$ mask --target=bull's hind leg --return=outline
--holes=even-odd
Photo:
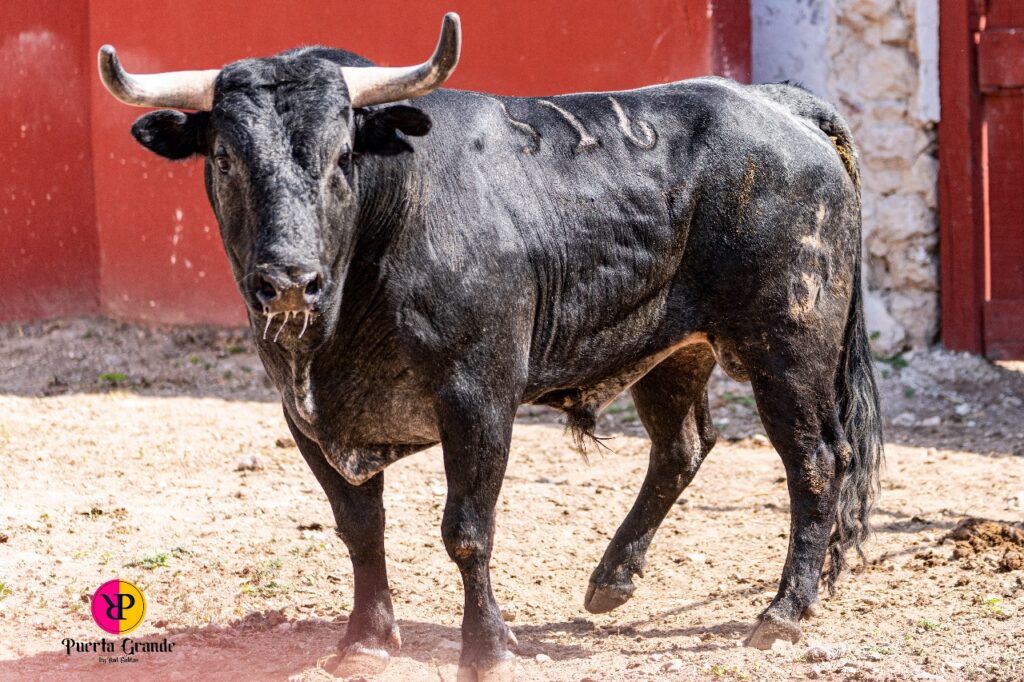
[[[297,428],[286,414],[286,419],[300,451],[329,499],[337,525],[337,532],[348,549],[353,568],[354,590],[353,607],[345,634],[338,646],[338,653],[328,664],[330,671],[339,676],[378,674],[385,669],[389,661],[388,647],[396,649],[401,647],[399,629],[394,617],[385,562],[384,539],[383,474],[378,474],[359,487],[351,485],[328,463],[318,445],[309,439]]]
[[[835,522],[838,497],[845,470],[850,458],[850,449],[837,414],[835,391],[835,375],[838,359],[833,353],[822,351],[827,345],[806,338],[802,342],[777,340],[771,343],[774,352],[745,357],[762,421],[768,436],[783,461],[790,496],[791,520],[789,549],[777,595],[760,617],[745,643],[758,648],[769,648],[777,638],[797,642],[802,637],[799,622],[817,602],[817,591],[831,531]]]
[[[693,478],[703,460],[714,444],[717,436],[710,417],[707,403],[706,384],[715,362],[710,348],[704,345],[686,346],[656,366],[633,387],[632,392],[638,414],[652,441],[649,468],[641,490],[631,510],[617,531],[591,578],[584,605],[592,613],[608,612],[626,602],[634,594],[633,575],[642,573],[646,552],[657,529],[678,497]]]

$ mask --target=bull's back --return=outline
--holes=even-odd
[[[822,204],[832,215],[848,210],[850,179],[832,143],[813,122],[752,88],[717,79],[696,80],[618,93],[591,93],[545,98],[503,98],[473,93],[446,92],[422,100],[435,121],[428,153],[443,154],[455,172],[432,177],[431,193],[450,219],[444,224],[456,233],[436,236],[449,251],[458,251],[469,271],[484,272],[497,267],[504,276],[530,279],[523,295],[529,297],[533,315],[529,359],[534,382],[545,385],[599,376],[628,356],[642,356],[710,323],[715,314],[769,280],[804,237],[814,234],[823,244],[843,241],[833,222],[814,233]]]

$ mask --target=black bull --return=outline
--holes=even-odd
[[[856,153],[847,127],[830,106],[791,85],[749,86],[709,77],[632,91],[524,99],[442,89],[407,105],[353,108],[338,66],[369,63],[344,51],[309,48],[227,66],[217,78],[211,112],[147,114],[132,129],[140,143],[169,158],[205,156],[207,188],[266,369],[282,396],[286,420],[304,457],[325,490],[353,564],[355,604],[338,656],[343,673],[383,663],[399,639],[385,570],[383,468],[403,456],[441,442],[448,486],[441,534],[465,584],[462,673],[469,678],[503,678],[510,672],[510,635],[493,596],[489,575],[495,516],[517,405],[534,402],[563,409],[578,440],[587,441],[601,409],[628,388],[653,444],[643,488],[591,577],[584,605],[595,614],[629,600],[652,536],[715,442],[705,386],[714,365],[751,382],[764,427],[785,466],[791,501],[791,542],[777,595],[747,639],[757,647],[800,636],[799,620],[815,609],[820,576],[831,586],[844,566],[844,551],[865,539],[881,456],[880,419],[863,319],[860,288],[860,203]]]

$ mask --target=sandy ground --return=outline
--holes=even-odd
[[[763,652],[738,646],[747,629],[774,594],[788,542],[788,505],[781,464],[760,430],[748,389],[716,375],[711,402],[723,437],[656,537],[634,599],[610,615],[592,616],[581,607],[588,576],[638,491],[649,447],[627,398],[612,407],[600,426],[611,450],[592,453],[588,465],[573,449],[554,413],[529,407],[520,414],[500,509],[492,576],[519,643],[519,680],[781,680],[811,678],[843,680],[1024,680],[1024,540],[1008,524],[957,542],[946,538],[964,518],[985,518],[1019,526],[1024,518],[1024,367],[935,352],[920,352],[879,364],[889,425],[886,472],[866,568],[846,577],[815,619],[804,624],[805,641]],[[330,680],[318,664],[344,632],[351,596],[351,568],[325,499],[289,438],[277,404],[244,333],[203,330],[154,330],[97,320],[75,320],[0,329],[0,680],[128,679]],[[459,578],[441,543],[439,527],[445,492],[439,449],[433,449],[392,466],[386,473],[389,569],[404,644],[382,680],[455,680],[462,598]],[[129,638],[175,644],[171,653],[138,653],[136,663],[99,664],[97,653],[66,654],[61,640],[95,641],[104,636],[90,618],[88,599],[98,585],[115,577],[133,581],[148,597],[147,619]]]

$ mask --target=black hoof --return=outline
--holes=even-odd
[[[594,614],[607,613],[627,602],[633,595],[635,588],[632,584],[598,585],[590,582],[585,598],[584,605],[587,611]]]
[[[794,643],[799,642],[802,637],[802,631],[798,623],[783,620],[766,613],[761,616],[744,642],[745,646],[765,650],[770,649],[776,640],[784,640]]]

